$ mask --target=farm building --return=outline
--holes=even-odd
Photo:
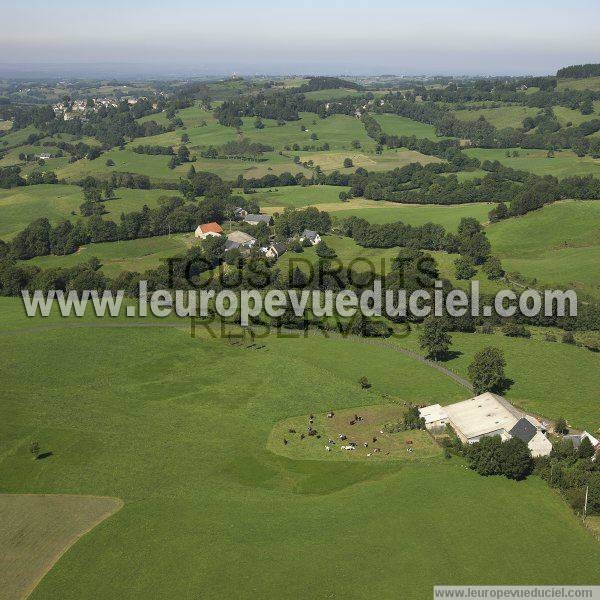
[[[253,237],[246,233],[241,231],[234,231],[227,234],[227,239],[225,249],[226,251],[234,249],[249,249],[253,247],[257,240]]]
[[[262,214],[248,214],[242,219],[247,223],[253,225],[257,225],[260,223],[264,223],[268,225],[271,225],[273,221],[271,216]]]
[[[443,407],[438,404],[428,406],[419,410],[420,416],[425,419],[426,428],[430,430],[442,429],[447,424],[453,428],[460,439],[465,443],[475,443],[485,436],[499,436],[505,441],[514,437],[518,437],[527,443],[533,456],[544,456],[549,454],[552,448],[550,441],[546,437],[543,425],[537,419],[518,410],[502,397],[491,393],[487,392],[473,398]]]
[[[300,241],[308,240],[312,245],[316,245],[321,241],[321,237],[316,231],[308,230],[304,230],[300,237]]]
[[[210,236],[219,236],[224,232],[219,224],[215,222],[200,224],[195,231],[195,237],[202,239],[205,239]]]
[[[581,442],[584,438],[588,438],[592,446],[596,451],[600,451],[600,441],[586,431],[579,434],[575,434],[565,435],[563,439],[572,441],[574,449],[576,450],[580,447]]]
[[[234,218],[238,220],[244,220],[247,215],[248,215],[248,211],[241,207],[236,207],[234,210]]]
[[[281,243],[274,243],[269,246],[261,249],[264,253],[267,258],[278,258],[285,253],[286,249],[285,245]]]

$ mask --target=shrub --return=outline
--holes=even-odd
[[[531,338],[531,332],[522,325],[514,323],[506,323],[502,328],[503,334],[509,337],[514,337]]]

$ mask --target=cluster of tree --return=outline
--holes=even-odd
[[[503,475],[509,479],[522,480],[532,473],[534,464],[530,451],[526,443],[517,436],[503,442],[500,436],[483,436],[478,443],[466,444],[464,448],[464,453],[468,460],[470,468],[484,476],[497,475]]]
[[[0,188],[4,188],[6,189],[14,187],[23,186],[27,184],[26,180],[21,176],[21,168],[18,166],[10,166],[6,167],[0,167]]]
[[[288,121],[295,121],[299,119],[299,112],[314,112],[321,118],[325,118],[333,114],[340,114],[353,115],[367,103],[373,102],[373,94],[368,92],[334,100],[314,100],[308,98],[297,90],[288,90],[267,94],[260,92],[241,96],[225,101],[215,109],[215,116],[221,124],[229,126],[238,127],[242,125],[242,117],[258,117],[262,119],[267,118],[277,120],[279,125],[283,125]],[[344,82],[343,87],[351,87],[348,82]]]
[[[273,232],[277,238],[285,240],[300,234],[305,230],[309,230],[316,231],[321,234],[329,232],[331,228],[331,219],[328,212],[318,210],[316,207],[308,207],[305,209],[300,210],[293,208],[286,208],[283,213],[277,216],[274,221]]]
[[[26,181],[27,185],[52,184],[58,184],[58,179],[56,175],[53,171],[49,171],[41,172],[36,170],[31,172],[27,177]]]
[[[600,76],[600,63],[594,63],[592,64],[588,64],[574,65],[562,68],[557,71],[557,78],[571,78],[576,79]]]
[[[360,84],[347,80],[341,79],[337,77],[323,76],[318,76],[316,77],[311,77],[308,82],[298,87],[295,91],[298,93],[303,93],[313,91],[329,89],[345,89],[360,90],[364,89]]]
[[[139,154],[156,155],[173,155],[174,151],[172,146],[148,145],[140,145],[129,148],[134,152]]]
[[[56,118],[45,124],[44,131],[50,135],[61,133],[73,134],[78,137],[89,136],[96,138],[101,144],[104,149],[116,147],[124,147],[125,141],[140,137],[145,137],[165,133],[169,129],[152,121],[137,122],[134,110],[125,101],[117,107],[104,107],[94,112],[87,114],[85,120],[75,117],[66,121],[60,118]]]
[[[169,169],[173,169],[178,166],[185,163],[190,162],[190,152],[187,146],[183,144],[181,144],[178,149],[177,153],[172,155],[168,165]]]
[[[261,143],[253,142],[246,138],[239,140],[235,140],[229,141],[222,145],[217,147],[211,146],[199,154],[204,158],[214,159],[221,158],[229,158],[257,160],[263,153],[273,151],[274,147]]]
[[[344,220],[340,225],[340,229],[343,234],[354,239],[357,244],[364,247],[381,248],[399,247],[420,248],[430,250],[446,250],[450,252],[456,251],[457,245],[456,235],[446,233],[444,227],[438,224],[428,223],[421,226],[413,226],[399,221],[391,223],[377,224],[372,224],[363,218],[351,216]]]
[[[3,258],[0,254],[0,296],[20,296],[22,289],[39,290],[46,292],[50,290],[75,290],[81,293],[84,290],[96,290],[100,292],[107,288],[108,280],[100,270],[101,265],[98,260],[94,258],[87,262],[68,268],[56,268],[42,269],[34,266],[17,264],[14,260]],[[125,289],[115,285],[114,289]]]
[[[581,514],[584,509],[587,490],[587,515],[600,515],[600,464],[598,460],[593,460],[594,450],[588,438],[584,437],[576,450],[570,439],[562,439],[553,444],[553,449],[549,457],[542,457],[536,460],[534,472],[542,478],[552,487],[559,490],[573,509]],[[558,420],[556,428],[558,432]],[[563,424],[563,429],[567,428]]]
[[[21,168],[18,166],[11,166],[7,167],[0,167],[0,188],[10,189],[10,188],[28,185],[49,184],[54,184],[58,183],[58,179],[56,175],[53,171],[47,171],[43,172],[37,171],[32,171],[25,179],[21,174]]]

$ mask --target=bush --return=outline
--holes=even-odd
[[[478,272],[470,259],[465,257],[460,257],[454,261],[455,271],[455,275],[457,279],[462,280],[469,280]]]
[[[562,338],[562,342],[566,344],[570,344],[572,345],[576,343],[573,333],[569,331],[567,331],[563,334]]]
[[[502,328],[503,334],[509,337],[514,337],[531,338],[531,332],[522,325],[514,323],[506,323]]]

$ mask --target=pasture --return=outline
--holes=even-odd
[[[389,433],[382,430],[383,425],[390,423],[401,423],[407,407],[400,403],[396,404],[372,406],[334,412],[331,417],[321,413],[306,415],[291,417],[276,424],[271,432],[266,447],[275,453],[296,460],[350,461],[357,460],[376,462],[394,460],[408,463],[425,459],[441,458],[441,449],[427,432],[418,430]],[[355,450],[341,449],[346,446],[351,442],[357,445]],[[310,429],[317,432],[314,436],[306,433]],[[345,435],[348,439],[340,440],[340,435]]]
[[[600,77],[591,77],[578,79],[562,78],[558,79],[557,88],[559,90],[587,90],[600,91]]]
[[[122,507],[122,502],[116,498],[70,495],[24,494],[0,494],[0,546],[2,550],[0,557],[0,579],[2,583],[0,590],[0,600],[13,600],[26,598],[61,556],[81,537]]]
[[[428,164],[434,162],[441,162],[440,158],[405,149],[385,150],[382,154],[368,154],[358,150],[330,152],[329,151],[298,153],[302,162],[312,161],[315,166],[320,166],[323,171],[327,173],[338,171],[342,173],[353,173],[359,166],[369,171],[385,171],[402,167],[412,163]],[[346,158],[351,158],[353,167],[344,168],[343,163]]]
[[[600,176],[600,159],[595,159],[590,156],[578,157],[574,152],[567,150],[556,152],[554,158],[547,158],[547,150],[537,149],[510,149],[511,153],[515,150],[519,153],[519,157],[506,157],[507,149],[494,149],[473,148],[464,150],[467,154],[482,160],[496,160],[509,167],[534,173],[541,176],[550,175],[561,178],[577,175],[591,175]]]
[[[418,138],[425,138],[435,140],[444,139],[437,136],[434,125],[424,123],[405,117],[397,115],[396,114],[374,114],[372,115],[380,125],[385,133],[389,135],[404,136],[414,136]]]
[[[90,597],[194,597],[199,589],[203,598],[297,597],[301,596],[396,597],[399,587],[407,600],[430,598],[434,583],[598,584],[599,546],[564,502],[535,477],[523,482],[476,475],[458,459],[384,462],[296,460],[273,453],[266,447],[274,425],[293,416],[390,404],[384,393],[409,403],[450,402],[469,396],[466,391],[440,373],[390,348],[319,336],[262,339],[260,350],[203,335],[195,340],[184,331],[164,326],[128,327],[122,318],[99,324],[90,319],[36,321],[21,317],[16,299],[0,299],[7,327],[0,339],[0,349],[7,358],[0,366],[0,388],[7,415],[0,423],[0,479],[5,493],[87,494],[123,498],[124,508],[79,540],[56,564],[31,595],[45,600]],[[32,435],[54,454],[43,461],[32,461],[26,446]],[[373,387],[362,391],[356,380],[365,374]],[[475,554],[471,540],[485,538],[494,543],[480,543]]]
[[[54,225],[62,219],[75,220],[81,218],[79,207],[84,200],[82,188],[74,185],[47,185],[40,185],[19,187],[8,190],[0,190],[0,239],[10,239],[34,220],[45,217]],[[150,190],[142,190],[119,188],[115,190],[115,198],[104,202],[106,210],[105,218],[113,219],[118,222],[121,213],[139,210],[146,204],[150,207],[156,207],[161,196],[177,195],[176,191],[154,189]]]
[[[370,201],[362,199],[357,200],[353,199],[346,203],[340,203],[340,209],[333,211],[332,216],[338,219],[342,219],[352,216],[363,218],[374,224],[402,221],[413,226],[419,226],[429,222],[442,225],[449,231],[456,231],[461,218],[470,217],[475,218],[481,222],[487,222],[489,211],[496,205],[489,203],[476,203],[446,206],[440,205],[412,205],[381,201]]]
[[[564,201],[549,205],[520,217],[491,224],[486,230],[494,252],[501,258],[507,271],[517,271],[529,278],[537,278],[539,282],[549,285],[566,286],[600,298],[600,274],[598,267],[600,256],[600,234],[597,225],[600,219],[600,204],[595,201]]]
[[[140,272],[157,267],[166,259],[174,256],[184,251],[193,244],[195,239],[193,234],[174,234],[170,236],[159,236],[129,240],[91,244],[80,247],[76,253],[62,256],[51,255],[36,257],[21,264],[35,265],[42,268],[71,267],[87,261],[93,257],[98,258],[102,265],[102,270],[107,276],[114,277],[124,271],[135,271]]]
[[[521,106],[503,106],[498,108],[481,108],[469,110],[461,110],[453,111],[453,114],[459,119],[466,121],[473,121],[483,117],[492,125],[499,129],[508,128],[518,128],[522,127],[523,120],[527,117],[534,117],[539,111],[538,109]]]

